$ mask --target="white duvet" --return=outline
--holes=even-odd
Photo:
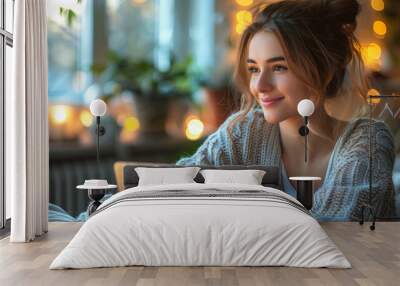
[[[294,203],[299,204],[295,199],[276,189],[261,186],[230,184],[193,184],[135,187],[114,195],[100,206],[98,212],[89,218],[72,240],[51,264],[49,269],[105,267],[136,265],[157,266],[278,266],[351,268],[350,263],[327,235],[316,220],[306,213],[293,206],[280,201],[241,197],[185,197],[137,199],[129,200],[130,196],[143,192],[150,191],[186,190],[204,192],[208,190],[227,191],[254,190],[263,191],[280,196]]]

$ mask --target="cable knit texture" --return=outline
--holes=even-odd
[[[392,179],[392,174],[395,155],[393,137],[385,123],[376,120],[372,122],[373,156],[373,179],[372,192],[369,193],[369,118],[359,118],[349,122],[336,143],[329,162],[323,184],[314,192],[314,204],[311,212],[315,218],[322,221],[343,220],[359,220],[361,213],[361,206],[368,201],[369,194],[380,218],[394,216],[394,199]],[[243,121],[235,122],[230,133],[228,129],[229,123],[237,117],[238,113],[231,115],[215,133],[211,134],[193,155],[178,161],[177,165],[254,165],[277,166],[281,169],[281,152],[280,133],[278,124],[270,124],[265,121],[262,110],[257,107],[247,115]]]

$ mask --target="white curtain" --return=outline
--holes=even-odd
[[[6,187],[11,189],[11,233],[10,242],[28,242],[48,231],[48,225],[48,144],[47,91],[47,29],[46,0],[19,0],[15,2],[14,35],[14,48],[13,95],[6,99]]]

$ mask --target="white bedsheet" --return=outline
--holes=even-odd
[[[72,240],[51,264],[50,269],[104,267],[135,265],[156,266],[212,266],[280,266],[350,268],[350,263],[327,235],[316,220],[309,215],[290,205],[256,198],[161,198],[123,201],[113,204],[117,200],[140,191],[169,190],[202,190],[206,189],[229,190],[263,190],[283,196],[297,203],[295,199],[276,189],[253,185],[209,184],[192,184],[135,187],[116,194],[101,205],[99,209],[105,208],[90,218],[81,228]]]

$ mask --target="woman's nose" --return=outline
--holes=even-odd
[[[271,76],[266,72],[261,72],[263,73],[260,73],[258,78],[256,82],[256,86],[255,87],[258,93],[261,93],[268,92],[272,91],[274,87]]]

